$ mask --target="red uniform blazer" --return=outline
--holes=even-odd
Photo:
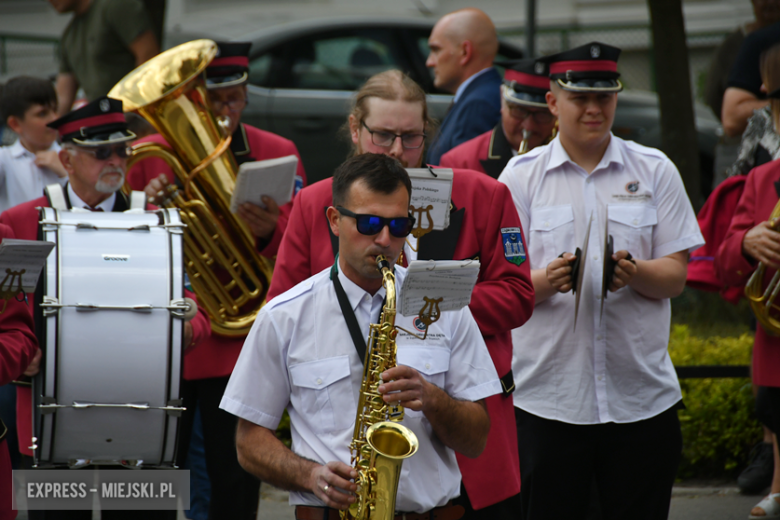
[[[419,241],[418,254],[420,259],[479,259],[482,267],[471,300],[470,309],[479,326],[499,375],[503,376],[511,371],[512,351],[511,330],[524,324],[533,312],[534,294],[528,261],[518,266],[505,258],[501,229],[522,227],[510,194],[504,185],[479,172],[457,169],[453,181],[451,223],[446,231],[429,233]],[[297,196],[286,233],[281,243],[268,299],[283,292],[334,263],[334,250],[324,209],[332,204],[332,179],[326,179],[302,190]],[[479,458],[471,459],[458,455],[463,481],[475,509],[486,507],[519,493],[520,479],[515,419],[511,395],[495,395],[486,400],[492,423],[486,449]]]
[[[226,377],[231,374],[246,337],[226,337],[215,334],[192,349],[185,355],[184,378],[190,380],[218,377]],[[300,156],[294,143],[278,135],[258,129],[242,123],[234,134],[231,149],[239,163],[251,160],[262,160],[294,155],[299,157],[297,175],[300,179],[296,186],[296,190],[306,184],[306,176]],[[143,190],[150,181],[165,172],[170,182],[176,181],[172,171],[163,160],[155,158],[148,158],[137,163],[128,171],[128,183],[135,190]],[[272,238],[265,244],[258,244],[258,252],[269,259],[276,255],[292,209],[292,202],[280,207],[280,215]],[[142,139],[137,142],[154,142],[169,146],[161,135],[157,134]]]
[[[457,146],[443,155],[440,162],[441,167],[470,169],[483,172],[497,179],[509,161],[513,157],[512,148],[505,136],[500,122],[495,128]]]
[[[0,214],[0,223],[9,226],[13,231],[16,238],[31,240],[38,240],[38,229],[39,211],[35,208],[42,207],[49,207],[49,203],[45,196],[11,208]],[[17,391],[17,427],[20,453],[32,456],[32,452],[29,448],[32,436],[32,400],[30,387],[18,386]],[[193,332],[193,346],[188,350],[194,350],[196,346],[210,336],[210,321],[204,309],[199,306],[198,314],[191,320]],[[112,211],[123,211],[129,208],[127,198],[117,192],[117,201]],[[29,298],[29,311],[32,318],[34,302],[33,298]],[[185,291],[186,296],[196,300],[196,296],[189,291]],[[148,210],[157,209],[152,206],[147,206]],[[67,189],[65,192],[67,201]]]
[[[780,189],[780,161],[773,161],[753,169],[746,178],[744,190],[738,204],[727,233],[715,256],[715,267],[718,277],[726,286],[740,286],[745,284],[757,265],[755,261],[742,254],[742,241],[748,231],[763,221],[767,221],[778,200]],[[769,335],[759,323],[757,327],[754,344],[752,368],[753,380],[757,385],[780,387],[780,338]],[[772,269],[767,268],[764,280],[765,286],[774,274]]]
[[[5,302],[5,310],[0,316],[0,385],[5,385],[20,376],[32,360],[37,349],[37,342],[34,332],[34,326],[32,316],[24,302],[19,302],[12,298],[7,301],[0,299],[0,309]],[[12,467],[5,438],[0,443],[0,520],[10,520],[16,518],[16,511],[12,509]],[[0,225],[0,240],[7,238],[16,238],[8,226]],[[5,434],[0,430],[0,436]]]

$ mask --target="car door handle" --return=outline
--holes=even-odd
[[[314,132],[321,131],[326,129],[328,125],[328,121],[323,118],[303,118],[301,119],[297,119],[292,125],[294,129],[303,132]]]

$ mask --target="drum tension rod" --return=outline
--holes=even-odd
[[[149,232],[153,228],[162,228],[174,233],[181,232],[179,231],[187,226],[182,223],[152,225],[144,224],[137,226],[130,227],[108,226],[99,226],[89,223],[71,223],[46,220],[42,220],[38,223],[45,226],[51,226],[55,229],[59,226],[72,226],[79,230],[111,230],[140,231]],[[52,231],[52,228],[45,228],[44,230]]]
[[[122,404],[100,403],[90,403],[74,401],[71,405],[57,404],[53,397],[44,396],[41,399],[42,404],[37,405],[43,415],[53,413],[62,408],[84,409],[93,408],[127,408],[137,410],[162,410],[173,416],[181,416],[181,413],[187,409],[182,406],[182,399],[169,400],[166,406],[158,407],[150,406],[149,403],[130,403]]]
[[[149,304],[143,304],[128,306],[121,306],[99,305],[86,303],[66,304],[59,303],[58,299],[44,295],[43,301],[39,306],[44,309],[44,316],[49,316],[58,309],[67,308],[75,308],[79,311],[118,310],[128,310],[136,312],[150,312],[157,309],[173,311],[172,314],[176,317],[181,317],[192,308],[188,303],[180,299],[172,300],[168,306],[156,306]]]

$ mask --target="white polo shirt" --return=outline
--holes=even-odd
[[[590,175],[570,159],[557,137],[551,143],[510,160],[498,180],[509,187],[526,234],[529,261],[534,269],[545,267],[563,252],[572,252],[583,245],[589,218],[593,215],[576,332],[573,331],[575,299],[572,293],[556,294],[536,306],[533,315],[524,326],[513,331],[513,371],[517,390],[513,393],[515,406],[540,417],[576,424],[624,423],[653,418],[682,399],[679,384],[668,351],[671,310],[669,299],[657,300],[646,298],[629,287],[607,295],[602,321],[600,315],[606,216],[615,251],[627,249],[634,258],[648,260],[699,247],[704,243],[696,218],[676,167],[662,152],[612,136],[603,158]]]
[[[273,299],[259,314],[244,345],[220,405],[225,410],[258,425],[275,430],[286,407],[291,420],[292,448],[297,455],[325,464],[330,461],[350,462],[349,444],[352,440],[363,369],[339,306],[328,268]],[[455,399],[476,401],[501,392],[500,382],[480,332],[469,310],[467,306],[460,311],[446,312],[432,325],[424,342],[400,331],[396,339],[398,364],[411,366]],[[446,447],[433,433],[431,425],[422,413],[406,409],[403,424],[415,432],[420,444],[418,452],[403,463],[396,504],[397,511],[425,512],[458,496],[461,478],[454,451]],[[366,338],[369,330],[369,320],[377,322],[384,297],[384,288],[372,297],[340,272],[339,277]],[[313,493],[290,492],[291,505],[325,506]],[[397,314],[395,324],[415,332],[414,318]],[[402,283],[406,270],[396,265],[395,272],[397,287]]]
[[[34,165],[35,155],[29,151],[18,140],[10,146],[0,148],[0,212],[17,205],[43,196],[43,191],[46,185],[57,183],[64,185],[68,178],[61,178],[51,170]],[[61,146],[55,142],[49,147],[50,151],[59,152]]]

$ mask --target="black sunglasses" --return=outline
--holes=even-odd
[[[365,214],[356,214],[340,206],[335,207],[342,215],[355,218],[356,222],[356,226],[359,233],[370,236],[380,233],[385,226],[387,226],[391,235],[400,238],[406,237],[411,231],[414,226],[416,220],[413,216],[387,218],[375,215]]]
[[[110,158],[113,152],[116,154],[118,158],[123,159],[127,158],[132,155],[132,148],[125,145],[117,145],[113,146],[105,145],[107,146],[89,147],[79,147],[79,149],[94,156],[98,160],[102,161]]]

